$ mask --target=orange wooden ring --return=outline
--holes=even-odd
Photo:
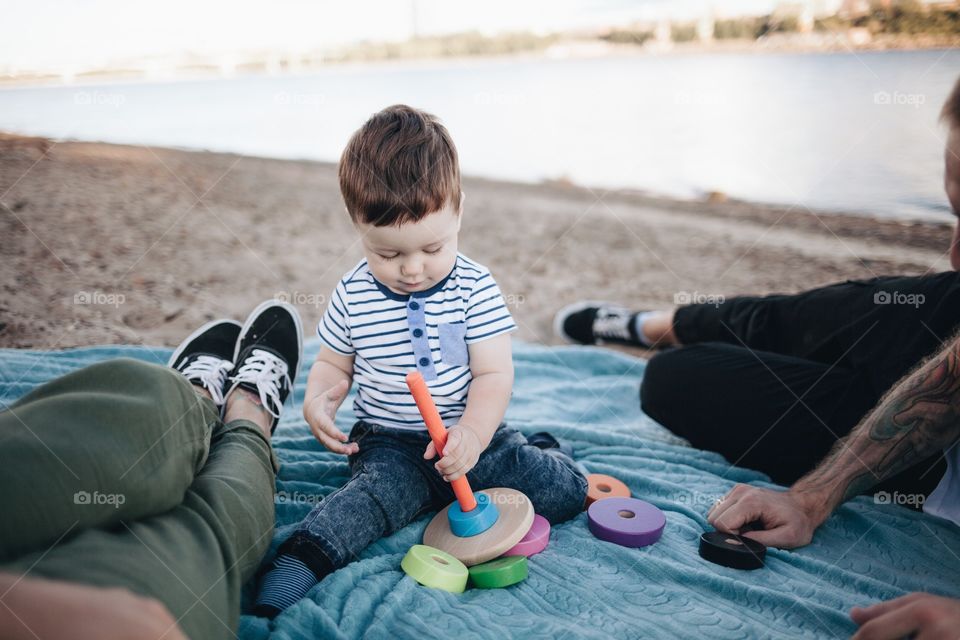
[[[588,484],[588,490],[586,500],[585,507],[589,507],[593,502],[606,498],[617,497],[631,497],[630,489],[621,481],[611,476],[600,474],[590,474],[587,476]]]

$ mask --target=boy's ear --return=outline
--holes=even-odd
[[[458,215],[458,224],[457,231],[459,232],[461,227],[463,216],[465,195],[461,190],[459,207],[457,217]]]

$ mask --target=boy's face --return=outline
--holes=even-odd
[[[398,226],[377,227],[366,223],[355,224],[361,235],[363,248],[369,267],[375,278],[395,293],[404,295],[428,289],[448,275],[453,268],[457,256],[458,244],[458,234],[462,217],[462,201],[461,197],[461,211],[454,210],[450,204],[438,212],[430,213],[417,222],[408,222]]]
[[[951,244],[950,258],[953,269],[960,271],[960,127],[953,127],[948,136],[945,153],[945,190],[954,213],[958,218],[957,224]]]

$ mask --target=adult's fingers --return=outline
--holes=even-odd
[[[921,621],[918,626],[915,640],[957,640],[958,636],[957,627],[958,629],[957,621],[944,620],[934,621]]]
[[[758,530],[745,532],[740,534],[743,537],[752,539],[768,547],[785,548],[793,548],[801,545],[799,539],[799,534],[795,529],[788,525],[781,525],[768,530]]]
[[[926,595],[920,592],[915,592],[893,599],[879,602],[869,606],[863,607],[854,607],[850,613],[851,617],[857,624],[862,625],[871,620],[879,616],[910,603]]]
[[[736,500],[732,498],[728,495],[726,496],[714,504],[708,512],[706,517],[709,523],[711,524],[721,515],[734,504]]]
[[[920,613],[915,603],[907,603],[907,604],[896,607],[862,625],[850,640],[897,640],[908,636],[921,626],[921,620]]]
[[[708,522],[718,530],[730,533],[736,533],[745,524],[759,518],[761,512],[749,498],[741,498],[727,504],[723,504],[708,518]]]
[[[736,503],[742,494],[750,489],[749,485],[740,484],[736,484],[725,496],[713,504],[707,514],[708,521],[711,522]]]

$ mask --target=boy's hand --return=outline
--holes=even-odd
[[[348,455],[357,453],[359,449],[358,443],[346,443],[348,436],[339,430],[335,425],[334,420],[337,410],[346,396],[350,385],[345,379],[332,388],[309,399],[304,405],[304,416],[314,435],[326,448],[332,452]]]
[[[463,476],[476,465],[483,448],[478,435],[471,428],[459,423],[449,429],[443,456],[434,466],[447,482],[451,482]],[[432,441],[426,447],[423,458],[428,460],[438,456],[437,451]]]

